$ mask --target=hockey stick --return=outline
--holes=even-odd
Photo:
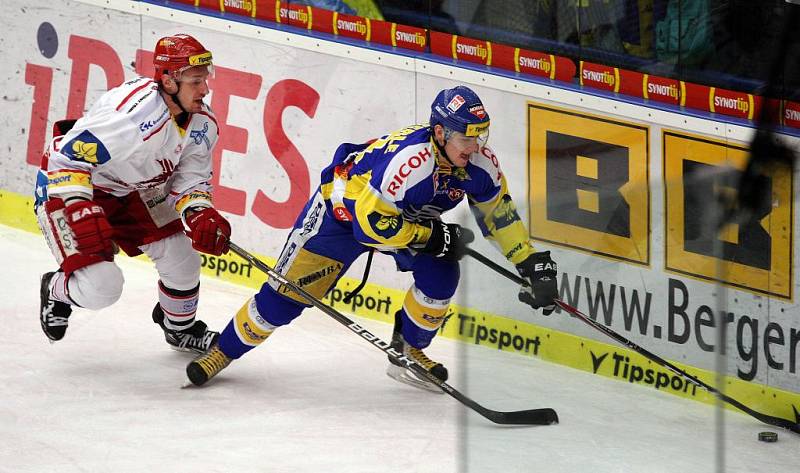
[[[728,396],[657,355],[643,348],[604,325],[596,321],[559,299],[555,299],[555,304],[575,318],[604,333],[616,341],[681,377],[690,383],[707,391],[764,423],[789,430],[800,434],[800,413],[794,407],[796,422],[782,418],[761,413],[749,407],[737,400]],[[467,254],[516,283],[528,287],[529,283],[525,279],[501,266],[485,256],[468,247]]]
[[[434,376],[421,366],[392,348],[389,343],[382,340],[338,311],[327,305],[290,281],[274,269],[234,243],[229,241],[230,249],[244,259],[276,281],[288,288],[305,299],[312,305],[351,330],[395,360],[399,362],[419,376],[435,384],[452,397],[496,424],[527,425],[547,425],[559,423],[556,411],[550,408],[505,412],[492,410],[482,406],[449,385]]]

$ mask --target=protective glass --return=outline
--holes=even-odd
[[[188,65],[175,71],[173,77],[175,81],[194,86],[199,85],[208,80],[214,78],[214,66],[210,64],[205,66],[208,73],[207,75],[184,75],[185,72],[193,68],[200,67],[198,66]]]
[[[447,141],[451,141],[460,147],[465,148],[475,144],[477,144],[480,149],[487,145],[489,137],[489,129],[487,128],[482,132],[476,136],[468,136],[463,133],[445,127],[445,138]]]

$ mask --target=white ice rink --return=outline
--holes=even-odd
[[[194,472],[436,472],[715,472],[720,456],[728,472],[800,472],[800,436],[780,430],[777,444],[757,442],[757,432],[772,429],[745,415],[726,411],[724,454],[717,454],[714,408],[647,388],[608,379],[542,361],[438,339],[427,352],[451,369],[451,385],[490,409],[507,410],[549,407],[557,409],[562,422],[556,426],[500,427],[464,408],[450,396],[427,393],[395,382],[384,374],[386,359],[377,349],[315,309],[276,333],[265,344],[234,363],[206,387],[181,389],[190,355],[170,351],[149,315],[156,300],[156,273],[148,263],[118,257],[127,282],[121,301],[102,312],[74,311],[65,339],[51,345],[40,331],[38,317],[40,274],[55,267],[41,237],[0,225],[0,258],[4,282],[0,286],[0,324],[3,342],[0,354],[0,472],[105,472]],[[204,277],[201,286],[200,317],[219,330],[253,291]],[[375,333],[388,340],[391,329],[387,324],[363,321]]]

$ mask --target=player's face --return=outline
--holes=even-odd
[[[444,145],[444,149],[447,157],[454,166],[462,168],[466,167],[472,154],[478,152],[480,148],[478,137],[469,137],[459,132],[450,132],[448,137]],[[440,143],[444,142],[445,132],[441,126],[437,126],[435,132]]]
[[[198,66],[186,70],[181,73],[178,82],[180,82],[180,88],[178,92],[178,98],[186,111],[194,113],[202,111],[203,98],[209,93],[207,81],[209,74],[208,68],[204,66]]]

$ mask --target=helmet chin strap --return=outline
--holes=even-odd
[[[451,166],[455,166],[455,165],[451,159],[450,159],[445,150],[445,147],[447,143],[447,139],[445,137],[444,140],[444,144],[440,145],[434,135],[434,140],[433,138],[434,143],[442,156],[444,156],[447,161]]]
[[[171,94],[167,93],[167,94],[172,100],[181,110],[184,114],[188,114],[189,112],[183,106],[180,101],[178,97],[178,94],[180,90],[180,82],[176,82],[178,88],[176,92],[177,93]]]
[[[174,82],[176,83],[177,89],[174,94],[168,93],[163,84],[159,80],[158,86],[159,90],[163,92],[168,96],[169,96],[173,103],[179,107],[183,114],[187,114],[189,113],[183,106],[180,102],[178,95],[180,91],[180,82],[173,78]],[[163,72],[167,75],[167,70]]]

